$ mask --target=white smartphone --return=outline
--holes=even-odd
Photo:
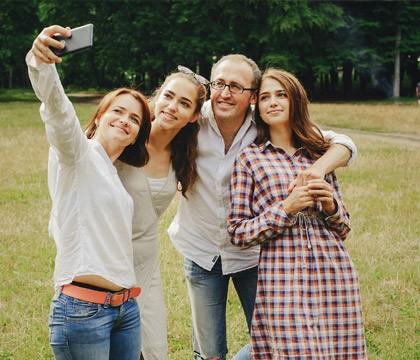
[[[68,39],[60,35],[55,35],[53,39],[60,41],[64,40],[66,46],[62,49],[59,49],[51,47],[51,49],[57,56],[61,57],[70,54],[90,49],[93,45],[93,24],[88,24],[75,28],[71,29],[71,35]]]

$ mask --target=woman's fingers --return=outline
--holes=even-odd
[[[48,47],[53,47],[59,49],[60,49],[64,48],[65,44],[65,41],[59,41],[52,37],[50,37],[44,34],[40,34],[39,38],[43,45],[47,46]]]
[[[328,182],[323,179],[310,179],[312,180],[308,180],[307,186],[315,188],[316,187],[323,187],[328,186],[329,188],[330,184]]]
[[[329,183],[324,180],[320,180],[316,179],[318,180],[310,180],[308,183],[308,190],[309,192],[322,191],[326,191],[330,193],[334,192],[333,191],[333,189]]]
[[[332,192],[327,189],[309,189],[308,192],[311,196],[322,197],[332,197]]]
[[[52,35],[59,34],[67,38],[71,36],[71,32],[70,28],[66,27],[63,27],[59,25],[53,25],[43,29],[42,33],[43,33],[48,36],[51,37]]]
[[[61,63],[62,59],[53,53],[50,47],[61,49],[65,46],[64,43],[57,40],[52,37],[55,35],[61,35],[65,38],[71,37],[71,32],[69,28],[65,28],[58,25],[53,25],[42,30],[42,31],[33,42],[32,50],[35,56],[40,60],[47,63]]]
[[[49,64],[53,62],[42,52],[34,45],[32,48],[32,52],[36,58],[40,60],[42,62],[47,63]]]
[[[57,62],[61,62],[61,59],[56,56],[51,50],[48,46],[47,46],[41,41],[36,41],[38,40],[34,41],[32,49],[34,53],[34,55],[43,60],[46,58],[48,63]]]

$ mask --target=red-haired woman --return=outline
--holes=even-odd
[[[206,98],[206,80],[184,67],[179,66],[178,71],[168,75],[162,84],[155,92],[150,104],[153,115],[152,128],[147,148],[150,155],[149,162],[142,169],[119,162],[116,165],[121,180],[134,201],[133,242],[135,271],[137,279],[142,287],[142,296],[138,297],[141,313],[141,329],[142,357],[146,360],[166,360],[168,353],[166,312],[160,274],[159,257],[158,220],[173,198],[178,188],[184,196],[195,181],[196,175],[197,136],[199,128],[197,120],[203,103]]]
[[[65,94],[54,64],[62,62],[48,47],[62,48],[61,44],[51,37],[58,33],[68,38],[71,30],[55,25],[44,29],[36,39],[26,58],[30,77],[36,95],[42,102],[40,113],[44,122],[49,143],[48,183],[52,202],[52,208],[49,229],[57,248],[54,276],[56,292],[51,305],[49,324],[50,330],[50,342],[56,359],[123,359],[138,360],[140,355],[140,322],[138,305],[135,299],[139,294],[133,265],[132,232],[133,201],[120,181],[114,163],[117,159],[133,166],[144,166],[148,160],[148,154],[145,144],[151,128],[149,107],[145,98],[140,92],[124,88],[116,90],[105,96],[87,127],[86,133],[82,130],[73,106]]]
[[[330,146],[314,123],[310,120],[306,92],[296,77],[285,71],[277,69],[268,69],[263,76],[258,94],[256,120],[258,135],[255,143],[248,146],[237,157],[231,181],[231,205],[228,223],[228,229],[235,245],[246,247],[261,243],[257,291],[251,331],[251,359],[366,359],[366,353],[357,275],[343,242],[350,230],[348,214],[344,206],[336,177],[332,172],[324,178],[312,179],[303,184],[298,184],[289,195],[288,185],[303,171],[311,166]]]

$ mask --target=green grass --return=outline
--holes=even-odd
[[[420,127],[419,123],[420,115],[420,108],[414,101],[407,104],[398,104],[386,102],[380,103],[351,103],[329,104],[323,104],[315,103],[310,105],[311,114],[316,122],[328,127],[329,126],[387,133],[391,132],[415,135],[420,135]]]
[[[36,100],[36,97],[32,89],[27,88],[29,89],[0,89],[0,102],[5,102],[18,101],[23,102],[27,101],[32,102]]]
[[[21,89],[0,89],[0,103],[20,101],[18,102],[33,102],[37,100],[37,99],[32,89],[26,88]],[[73,93],[81,93],[86,94],[95,95],[99,93],[106,93],[107,91],[103,89],[96,89],[92,88],[86,89],[81,89],[74,87],[66,87],[66,91],[68,94]]]
[[[419,282],[420,198],[419,176],[420,159],[418,146],[372,141],[354,134],[360,153],[356,162],[349,168],[338,172],[347,206],[352,217],[352,232],[346,243],[359,274],[368,347],[370,359],[416,359],[420,358],[419,343]],[[48,237],[47,228],[50,206],[47,184],[47,145],[43,126],[38,113],[39,104],[28,102],[0,102],[0,271],[2,278],[0,289],[0,359],[52,359],[48,343],[48,330],[47,323],[50,299],[53,293],[52,278],[55,250],[53,240]],[[166,230],[176,209],[176,199],[160,222],[161,248],[161,262],[168,316],[170,360],[191,359],[191,330],[189,305],[181,258],[167,238]],[[358,108],[359,104],[313,104],[317,117],[322,116],[324,124],[344,127],[372,129],[389,132],[409,128],[412,134],[420,134],[418,118],[419,108],[412,106],[363,104],[363,111]],[[232,291],[229,296],[228,315],[228,338],[231,355],[248,341],[244,318],[236,294]],[[82,122],[86,121],[93,108],[91,104],[76,104]],[[385,126],[381,128],[377,113],[381,113]],[[397,111],[405,113],[395,121]]]

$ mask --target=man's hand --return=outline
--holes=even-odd
[[[54,39],[53,36],[59,34],[66,38],[70,37],[71,33],[70,28],[65,28],[58,25],[54,25],[43,29],[41,33],[37,36],[33,43],[31,50],[35,57],[39,62],[50,64],[57,63],[61,63],[62,59],[54,54],[50,48],[50,46],[60,49],[64,48],[64,44]]]

